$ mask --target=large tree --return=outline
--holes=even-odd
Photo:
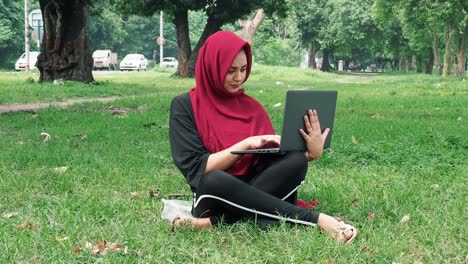
[[[44,22],[44,35],[41,47],[41,52],[38,58],[37,66],[40,71],[40,81],[52,81],[58,79],[81,81],[87,83],[93,81],[92,70],[93,64],[93,60],[89,51],[86,30],[86,21],[88,4],[88,0],[39,0]]]
[[[301,40],[303,44],[307,47],[308,61],[308,67],[312,67],[314,69],[318,69],[315,61],[316,54],[320,49],[319,34],[320,30],[324,25],[324,15],[323,9],[326,2],[327,1],[321,0],[304,1],[300,0],[290,0],[291,11],[290,14],[296,18],[298,28],[301,32]]]
[[[137,1],[113,0],[111,1],[127,14],[136,14],[150,16],[159,11],[164,11],[166,15],[170,16],[176,28],[176,36],[177,40],[179,64],[177,74],[182,77],[189,77],[194,76],[196,62],[199,50],[210,35],[220,30],[223,25],[227,23],[231,23],[249,14],[254,10],[262,7],[267,12],[282,8],[284,0],[275,1],[265,0],[202,0],[198,1],[188,0],[157,0]],[[206,25],[195,47],[192,49],[190,40],[188,14],[189,10],[203,10],[207,17]]]

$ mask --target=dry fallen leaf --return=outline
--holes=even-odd
[[[21,224],[17,226],[17,230],[19,230],[17,231],[27,229],[29,230],[33,228],[34,226],[31,222],[27,221],[25,222],[24,222]]]
[[[438,184],[434,184],[430,186],[432,187],[431,188],[435,190],[439,190],[440,186]]]
[[[375,119],[380,119],[384,117],[379,113],[377,113],[373,115],[372,118]]]
[[[367,217],[367,222],[370,222],[374,217],[374,211],[373,211],[369,212],[369,213]]]
[[[64,236],[57,236],[54,238],[58,241],[65,241],[69,239],[68,237]]]
[[[359,144],[359,143],[353,135],[352,134],[351,140],[352,144],[356,144],[355,145]]]
[[[87,138],[87,135],[83,134],[76,134],[78,135],[74,135],[74,138],[79,140],[83,140]]]
[[[133,199],[137,199],[138,197],[138,193],[136,192],[131,192],[131,198]]]
[[[152,198],[157,198],[159,195],[159,190],[157,189],[153,189],[149,191],[149,197]]]
[[[93,245],[92,251],[91,251],[93,255],[97,255],[98,254],[103,255],[107,254],[107,240],[100,240],[94,247]]]
[[[68,171],[68,167],[66,166],[60,166],[62,167],[57,167],[52,169],[52,170],[54,173],[63,174],[67,171]]]
[[[11,218],[19,214],[16,212],[12,212],[8,213],[6,212],[1,215],[5,218]]]
[[[108,253],[114,253],[123,250],[124,252],[124,254],[128,254],[128,250],[127,247],[124,247],[118,243],[110,243],[106,240],[105,239],[100,241],[94,246],[93,246],[91,251],[93,255],[97,255],[97,254],[101,255],[105,255]]]
[[[124,109],[117,109],[112,111],[112,115],[118,116],[121,117],[125,117],[127,114],[128,110]]]
[[[324,263],[325,264],[333,264],[333,261],[330,259],[326,259]]]
[[[43,132],[39,135],[43,138],[43,142],[45,142],[51,139],[51,138],[50,134]]]
[[[76,253],[81,251],[82,250],[81,247],[77,246],[75,247],[71,250],[71,253]]]
[[[409,215],[405,215],[405,217],[404,215],[400,222],[404,224],[405,223],[406,223],[410,220],[410,216]]]

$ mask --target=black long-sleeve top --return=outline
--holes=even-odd
[[[172,101],[171,106],[169,126],[169,137],[172,155],[174,162],[177,167],[185,177],[193,193],[195,193],[199,181],[202,176],[206,166],[208,158],[211,153],[204,147],[196,126],[192,105],[190,99],[189,92],[175,97]]]

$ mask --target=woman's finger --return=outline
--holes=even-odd
[[[324,141],[325,141],[330,131],[330,128],[326,128],[322,134],[322,137]]]

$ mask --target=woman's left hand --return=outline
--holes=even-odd
[[[329,128],[326,128],[322,134],[321,129],[318,117],[316,110],[309,110],[307,115],[304,116],[305,127],[307,132],[300,128],[300,132],[306,142],[307,150],[305,154],[308,160],[310,161],[317,158],[321,156],[323,152],[323,148],[325,140],[327,137],[330,130]]]

